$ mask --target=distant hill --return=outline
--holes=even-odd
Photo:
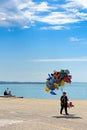
[[[44,84],[46,82],[25,82],[13,81],[0,81],[0,84]]]

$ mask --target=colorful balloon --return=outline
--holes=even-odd
[[[50,94],[55,95],[57,95],[54,91],[50,91]]]
[[[51,91],[50,90],[46,85],[45,90],[47,92]]]
[[[64,80],[61,80],[61,86],[64,86],[65,83]]]
[[[56,83],[53,84],[55,89],[58,89],[59,85]]]
[[[66,70],[54,71],[53,73],[49,74],[48,75],[48,79],[47,77],[45,91],[47,92],[51,92],[52,95],[52,92],[56,89],[60,89],[58,88],[65,85],[65,81],[67,83],[71,83],[71,80],[72,76],[68,74],[70,74],[70,72],[67,68]]]

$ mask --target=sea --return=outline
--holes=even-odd
[[[87,100],[87,83],[85,82],[73,82],[69,84],[67,83],[62,87],[61,87],[57,90],[53,91],[57,94],[55,95],[51,94],[50,92],[46,92],[45,89],[45,83],[37,83],[21,84],[0,84],[0,95],[2,96],[4,92],[4,90],[8,88],[9,90],[10,92],[11,90],[12,95],[14,95],[18,97],[30,98],[39,99],[60,99],[60,95],[61,96],[63,91],[66,91],[67,95],[70,101],[71,100]]]

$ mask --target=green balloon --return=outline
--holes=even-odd
[[[61,70],[61,73],[64,73],[64,70]]]

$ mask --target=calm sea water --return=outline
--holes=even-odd
[[[51,94],[46,92],[44,88],[45,88],[45,84],[3,84],[1,85],[0,86],[0,95],[3,95],[4,90],[7,88],[9,88],[10,91],[11,89],[12,94],[18,96],[22,96],[26,98],[36,98],[51,99],[60,99],[60,97],[62,94],[61,87],[60,89],[55,91],[57,94],[58,95],[51,95]],[[87,83],[72,83],[70,84],[65,84],[64,88],[63,86],[63,91],[66,91],[67,93],[68,98],[74,100],[72,99],[83,100],[87,100]]]

